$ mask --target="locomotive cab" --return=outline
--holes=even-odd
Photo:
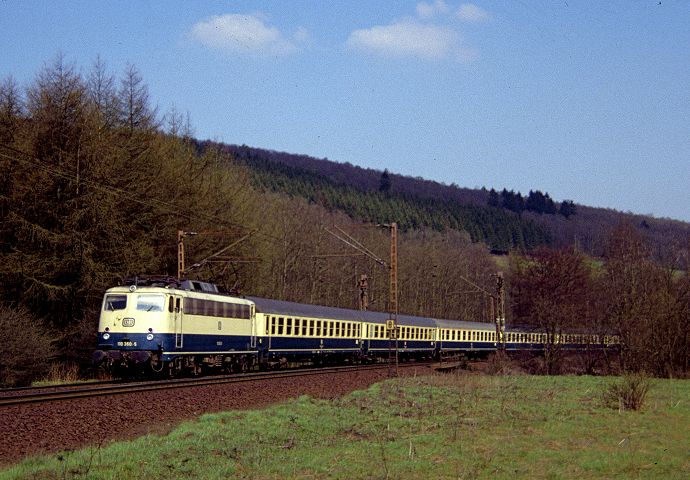
[[[107,362],[111,366],[129,367],[139,364],[143,365],[150,361],[166,348],[166,343],[171,342],[168,333],[172,331],[176,313],[175,299],[166,289],[157,287],[138,288],[135,286],[110,288],[104,297],[100,313],[98,333],[98,349],[94,355],[94,362],[99,363]],[[177,313],[180,308],[180,300],[178,296],[177,301]]]

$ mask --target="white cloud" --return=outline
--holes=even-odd
[[[385,56],[394,56],[398,57],[409,56],[425,59],[464,58],[459,53],[462,49],[460,34],[449,28],[442,26],[422,24],[412,20],[404,20],[385,26],[377,26],[367,29],[353,30],[346,42],[347,47]]]
[[[463,4],[457,9],[456,15],[461,19],[467,22],[480,22],[485,21],[489,19],[489,13],[485,10],[473,4]]]
[[[259,15],[224,14],[226,15],[215,16],[194,25],[192,29],[192,35],[205,46],[232,53],[262,55],[286,55],[296,52],[298,48],[294,41],[285,38],[277,28],[269,27]],[[299,29],[296,36],[300,41],[308,37],[308,33],[303,29]]]
[[[446,14],[450,9],[444,0],[437,0],[433,3],[421,2],[417,4],[416,9],[417,14],[420,18],[425,19],[429,19],[439,14]]]
[[[299,27],[296,32],[294,36],[295,42],[302,44],[309,43],[311,40],[311,36],[309,32],[306,28],[302,27]]]

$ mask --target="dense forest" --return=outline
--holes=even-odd
[[[623,222],[633,224],[649,245],[656,259],[663,262],[675,258],[687,248],[687,240],[690,235],[690,223],[576,204],[573,200],[554,201],[548,193],[535,189],[526,195],[507,189],[497,192],[493,189],[469,189],[428,180],[418,177],[414,178],[312,157],[249,147],[202,142],[230,153],[238,160],[249,167],[255,184],[262,188],[302,197],[330,208],[341,208],[354,218],[369,221],[386,221],[392,211],[403,228],[427,227],[440,231],[450,228],[460,228],[469,234],[473,241],[480,241],[497,250],[519,249],[528,250],[538,245],[561,247],[574,246],[588,254],[599,257],[604,255],[608,236],[614,227]],[[388,188],[381,192],[381,179],[385,173],[389,182]],[[351,191],[357,196],[358,204],[353,204]]]
[[[0,82],[0,332],[0,384],[21,384],[44,375],[51,364],[88,366],[103,291],[127,277],[148,274],[177,274],[177,231],[198,232],[184,240],[189,264],[203,265],[186,273],[244,294],[357,309],[359,276],[368,275],[371,310],[387,310],[389,271],[376,262],[350,249],[331,234],[336,228],[347,232],[382,258],[388,256],[389,232],[375,224],[399,222],[399,310],[408,314],[491,322],[489,292],[494,291],[497,271],[503,270],[508,280],[508,321],[556,333],[583,328],[622,335],[624,343],[623,367],[667,376],[688,369],[690,290],[687,273],[690,237],[687,223],[621,214],[568,203],[565,210],[537,190],[523,198],[530,206],[518,211],[505,208],[502,193],[489,204],[490,190],[471,190],[302,156],[201,142],[192,138],[190,121],[175,111],[162,114],[153,107],[146,84],[133,65],[119,75],[111,74],[99,58],[84,74],[60,57],[47,64],[24,89],[10,77]],[[557,372],[560,352],[548,354],[548,372]],[[232,243],[233,249],[221,259],[203,261]]]

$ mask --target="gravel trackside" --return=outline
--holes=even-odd
[[[41,404],[7,406],[0,408],[0,467],[13,464],[28,456],[101,445],[115,440],[130,439],[150,433],[165,434],[182,422],[206,413],[240,409],[255,409],[303,395],[324,399],[336,398],[352,391],[365,388],[388,377],[387,369],[352,372],[326,373],[321,375],[198,387],[50,402]],[[429,374],[431,370],[424,366],[400,366],[400,376]]]

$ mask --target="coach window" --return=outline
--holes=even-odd
[[[171,295],[169,298],[168,306],[168,310],[170,313],[174,312],[174,299]]]
[[[289,317],[286,320],[286,335],[292,335],[293,319]]]

